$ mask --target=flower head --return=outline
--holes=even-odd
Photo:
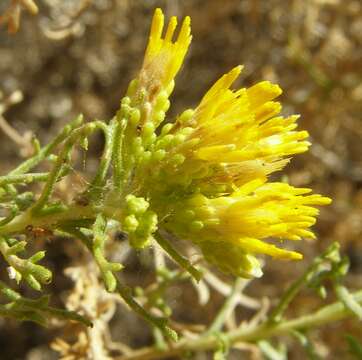
[[[149,41],[146,51],[144,61],[140,75],[146,83],[149,82],[151,86],[155,86],[155,81],[159,83],[158,85],[166,88],[173,80],[181,66],[191,41],[190,28],[190,18],[186,17],[183,22],[180,30],[177,39],[173,41],[174,34],[177,26],[177,19],[175,16],[171,17],[163,38],[162,35],[164,24],[164,16],[161,9],[156,9],[152,23]]]
[[[177,18],[173,16],[170,20],[166,29],[164,36],[162,36],[164,29],[164,16],[161,9],[156,9],[152,22],[148,45],[146,51],[142,67],[137,78],[132,81],[128,89],[127,95],[130,100],[131,105],[135,106],[142,113],[137,125],[142,127],[147,124],[154,124],[154,129],[163,121],[166,113],[170,105],[168,99],[174,88],[174,79],[181,67],[188,49],[191,42],[190,27],[190,18],[185,16],[177,37],[174,39],[177,26]]]
[[[267,241],[271,239],[285,240],[299,240],[303,237],[314,239],[315,235],[309,229],[315,222],[315,218],[318,214],[318,210],[310,205],[324,205],[330,202],[328,198],[317,195],[306,195],[312,190],[303,188],[295,188],[285,183],[268,183],[261,179],[256,179],[245,184],[230,194],[213,198],[209,198],[199,193],[173,204],[173,212],[165,222],[166,228],[182,237],[187,238],[198,244],[206,257],[222,268],[228,267],[228,271],[236,275],[251,276],[256,274],[255,260],[254,255],[263,254],[282,259],[301,259],[302,255],[296,252],[282,249]],[[236,262],[231,260],[239,257],[241,268],[232,264]]]
[[[176,27],[176,19],[172,18],[162,39],[163,17],[161,10],[156,10],[143,66],[138,77],[131,83],[127,98],[123,99],[121,111],[127,122],[124,156],[130,165],[126,179],[127,190],[147,202],[148,211],[153,220],[147,235],[149,240],[158,227],[162,227],[183,238],[190,240],[199,247],[207,260],[227,272],[240,276],[261,276],[261,271],[256,255],[263,254],[282,259],[299,259],[303,256],[296,252],[282,249],[273,244],[272,240],[299,240],[303,238],[315,238],[310,229],[319,211],[312,206],[329,204],[330,199],[319,195],[310,195],[311,189],[295,188],[282,182],[268,182],[268,175],[282,169],[289,161],[292,155],[307,151],[310,144],[307,140],[308,133],[296,129],[298,116],[280,117],[281,105],[274,100],[282,93],[280,87],[265,80],[249,88],[230,89],[243,68],[239,65],[219,79],[207,92],[196,109],[188,109],[179,115],[174,123],[166,123],[157,135],[156,129],[162,121],[169,106],[168,97],[173,88],[173,80],[183,61],[191,39],[189,17],[184,20],[177,40],[173,42],[172,37]],[[132,227],[136,222],[132,214]]]

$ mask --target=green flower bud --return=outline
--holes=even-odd
[[[153,121],[156,125],[156,126],[160,124],[165,118],[165,111],[161,110],[158,111],[153,114]]]
[[[139,156],[143,153],[144,149],[142,143],[142,139],[139,137],[137,137],[133,139],[132,146],[132,151],[133,155],[138,156]]]
[[[155,111],[164,110],[162,111],[167,111],[169,104],[170,103],[168,99],[169,95],[166,91],[162,91],[158,94],[154,107]]]
[[[152,153],[149,151],[145,151],[142,155],[141,159],[139,160],[144,164],[148,163],[151,159],[152,157]]]
[[[122,119],[126,119],[129,118],[129,114],[132,108],[130,106],[126,105],[122,106],[121,107],[121,117]]]
[[[135,126],[139,123],[141,115],[140,112],[140,110],[136,108],[133,108],[130,112],[130,123]]]
[[[170,123],[165,124],[162,128],[161,132],[161,136],[165,136],[173,127],[174,124]]]
[[[171,164],[176,165],[181,165],[185,160],[185,156],[181,154],[175,154],[171,159]]]
[[[155,129],[155,128],[154,124],[153,124],[149,122],[145,124],[144,123],[143,130],[143,134],[142,134],[144,138],[146,138],[150,136],[150,135],[154,133]]]
[[[164,159],[166,155],[166,151],[162,149],[160,149],[156,151],[152,154],[152,158],[156,161],[160,161]]]
[[[169,147],[172,142],[174,135],[170,134],[166,134],[158,143],[157,146],[159,148],[165,148]]]
[[[140,214],[145,213],[149,206],[149,204],[144,198],[133,196],[135,195],[127,195],[126,197],[127,211],[130,214]]]
[[[181,134],[185,135],[186,137],[190,135],[195,131],[195,129],[191,127],[184,127],[186,128],[182,128],[179,132]]]
[[[132,232],[136,231],[137,227],[138,227],[139,223],[136,217],[133,214],[131,215],[126,216],[123,222],[122,230],[123,230],[129,233]]]
[[[192,221],[189,226],[190,230],[194,232],[199,231],[203,229],[204,225],[202,221]]]
[[[144,146],[148,146],[153,143],[156,139],[157,137],[155,133],[155,127],[153,123],[149,122],[144,125],[142,133],[142,138]]]
[[[124,106],[129,105],[131,104],[131,100],[129,96],[126,96],[122,98],[121,101],[121,107]],[[132,85],[132,82],[131,83]]]
[[[129,242],[132,247],[136,249],[141,249],[146,247],[150,245],[153,239],[152,236],[144,237],[140,237],[136,234],[130,234],[129,237]]]
[[[141,237],[145,237],[152,234],[153,233],[157,230],[157,226],[158,222],[156,214],[150,211],[147,211],[147,212],[143,214],[141,218],[139,219],[140,221],[139,225],[136,231],[137,236]]]
[[[184,125],[186,125],[191,119],[195,112],[193,109],[187,109],[178,117],[177,121]]]
[[[172,142],[173,145],[176,146],[182,144],[185,140],[186,136],[182,134],[177,134],[174,138]]]
[[[166,87],[166,91],[168,95],[169,97],[170,95],[171,94],[173,90],[175,85],[175,81],[173,80],[172,79]]]
[[[139,86],[139,81],[137,79],[133,79],[130,83],[127,90],[127,96],[129,97],[133,97],[136,93],[137,90]]]

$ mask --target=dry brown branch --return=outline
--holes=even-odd
[[[81,0],[78,8],[75,12],[70,14],[65,18],[61,24],[55,25],[51,25],[43,26],[42,30],[43,30],[45,36],[54,41],[58,41],[83,33],[84,27],[79,20],[82,15],[88,8],[93,0]]]
[[[22,101],[23,99],[23,95],[21,91],[18,90],[13,92],[13,93],[1,102],[0,100],[0,130],[17,145],[20,149],[20,155],[24,157],[30,156],[33,152],[33,147],[31,142],[33,135],[31,131],[26,131],[25,133],[21,134],[13,127],[7,121],[3,114],[12,106]]]
[[[4,14],[0,16],[0,25],[6,25],[9,33],[14,34],[19,30],[21,17],[21,13],[23,9],[27,10],[30,14],[34,15],[38,14],[38,7],[34,0],[12,0],[8,8],[4,13]]]

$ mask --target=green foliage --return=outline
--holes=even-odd
[[[2,316],[24,321],[25,320],[35,322],[46,327],[49,323],[49,319],[56,318],[64,320],[70,320],[80,322],[87,326],[92,326],[91,322],[87,319],[72,311],[64,310],[49,306],[49,296],[45,295],[33,300],[24,297],[0,281],[0,290],[3,296],[9,300],[8,303],[0,305],[0,313]]]
[[[38,232],[47,234],[65,234],[79,239],[95,260],[107,291],[118,293],[129,306],[153,327],[157,348],[165,352],[168,348],[166,339],[177,341],[177,333],[167,325],[172,312],[165,300],[165,291],[175,282],[192,277],[199,281],[206,269],[197,268],[173,246],[166,231],[157,228],[157,216],[150,208],[146,198],[127,193],[126,173],[130,168],[120,166],[119,159],[123,159],[125,164],[135,161],[122,152],[124,139],[125,115],[136,117],[136,113],[122,110],[109,124],[98,121],[84,123],[81,115],[64,128],[54,140],[44,147],[37,146],[36,153],[8,174],[0,177],[0,194],[1,206],[7,213],[0,221],[0,251],[8,266],[9,277],[19,283],[22,279],[32,288],[39,291],[53,280],[51,271],[39,263],[46,254],[41,249],[27,259],[25,250],[29,239],[37,240]],[[323,254],[316,258],[304,274],[289,287],[259,331],[263,334],[263,326],[277,333],[279,324],[284,325],[284,314],[291,302],[304,286],[313,289],[322,297],[326,296],[326,282],[331,282],[336,295],[349,313],[361,318],[360,299],[350,292],[341,282],[348,271],[348,260],[340,256],[338,244],[334,243]],[[166,268],[158,273],[158,286],[150,292],[135,291],[122,284],[115,273],[123,269],[122,263],[108,261],[107,246],[113,242],[110,230],[114,223],[128,233],[130,244],[136,248],[142,248],[155,242],[179,265],[182,271],[172,272]],[[97,171],[85,190],[75,196],[73,202],[67,203],[54,198],[54,188],[73,166],[71,154],[78,145],[86,147],[88,137],[98,130],[102,132],[105,138],[104,150]],[[50,307],[47,295],[34,300],[24,298],[1,282],[1,293],[11,301],[0,307],[3,316],[32,321],[45,325],[51,317],[77,321],[90,326],[89,321],[74,312]],[[216,318],[204,335],[210,344],[215,344],[215,336],[218,340],[214,359],[225,359],[233,340],[222,330],[225,318],[235,306],[233,297],[239,294],[240,288],[236,286]],[[283,353],[273,347],[263,339],[258,345],[266,357],[282,359]],[[39,196],[25,188],[22,193],[19,187],[37,182],[45,184]],[[299,339],[303,343],[309,357],[315,359],[310,342],[300,335]],[[52,166],[49,172],[36,173],[32,170],[42,162]],[[162,316],[154,316],[151,309],[156,309]],[[113,175],[110,181],[109,168],[113,168]],[[351,347],[358,349],[350,338]]]
[[[285,346],[281,345],[277,348],[272,346],[268,341],[264,340],[258,342],[258,346],[260,349],[266,360],[287,360],[287,354]]]
[[[17,256],[18,253],[24,251],[26,246],[26,241],[18,241],[14,239],[9,239],[8,241],[4,238],[0,238],[0,251],[9,265],[8,271],[10,277],[15,279],[18,284],[23,279],[34,289],[40,291],[41,289],[41,284],[50,284],[52,277],[52,272],[43,266],[37,264],[45,255],[45,251],[40,251],[33,255],[28,259],[23,259]],[[11,243],[10,247],[8,243]]]
[[[112,292],[116,289],[117,283],[116,278],[113,272],[118,272],[123,268],[122,264],[118,263],[111,263],[107,261],[104,255],[105,248],[105,244],[107,239],[107,235],[106,231],[107,223],[104,217],[100,213],[95,220],[93,227],[93,232],[94,236],[91,250],[98,265],[100,269],[103,279],[108,291]]]

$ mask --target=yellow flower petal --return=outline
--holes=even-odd
[[[149,40],[145,55],[144,62],[141,72],[144,78],[143,82],[151,81],[155,82],[160,81],[160,86],[166,88],[175,77],[181,66],[191,41],[190,28],[190,17],[185,17],[179,34],[177,39],[173,42],[173,38],[177,25],[177,21],[176,17],[172,17],[169,22],[164,39],[162,38],[162,34],[164,26],[164,16],[161,9],[156,9],[152,22]]]
[[[281,88],[278,85],[270,83],[269,81],[262,81],[251,87],[247,90],[248,100],[249,98],[250,108],[254,109],[260,106],[265,103],[274,99],[279,96],[282,92]]]
[[[264,242],[254,238],[241,238],[235,241],[248,253],[259,254],[264,254],[281,259],[289,259],[298,260],[303,258],[302,254],[292,251],[285,250],[279,248],[274,245]]]

